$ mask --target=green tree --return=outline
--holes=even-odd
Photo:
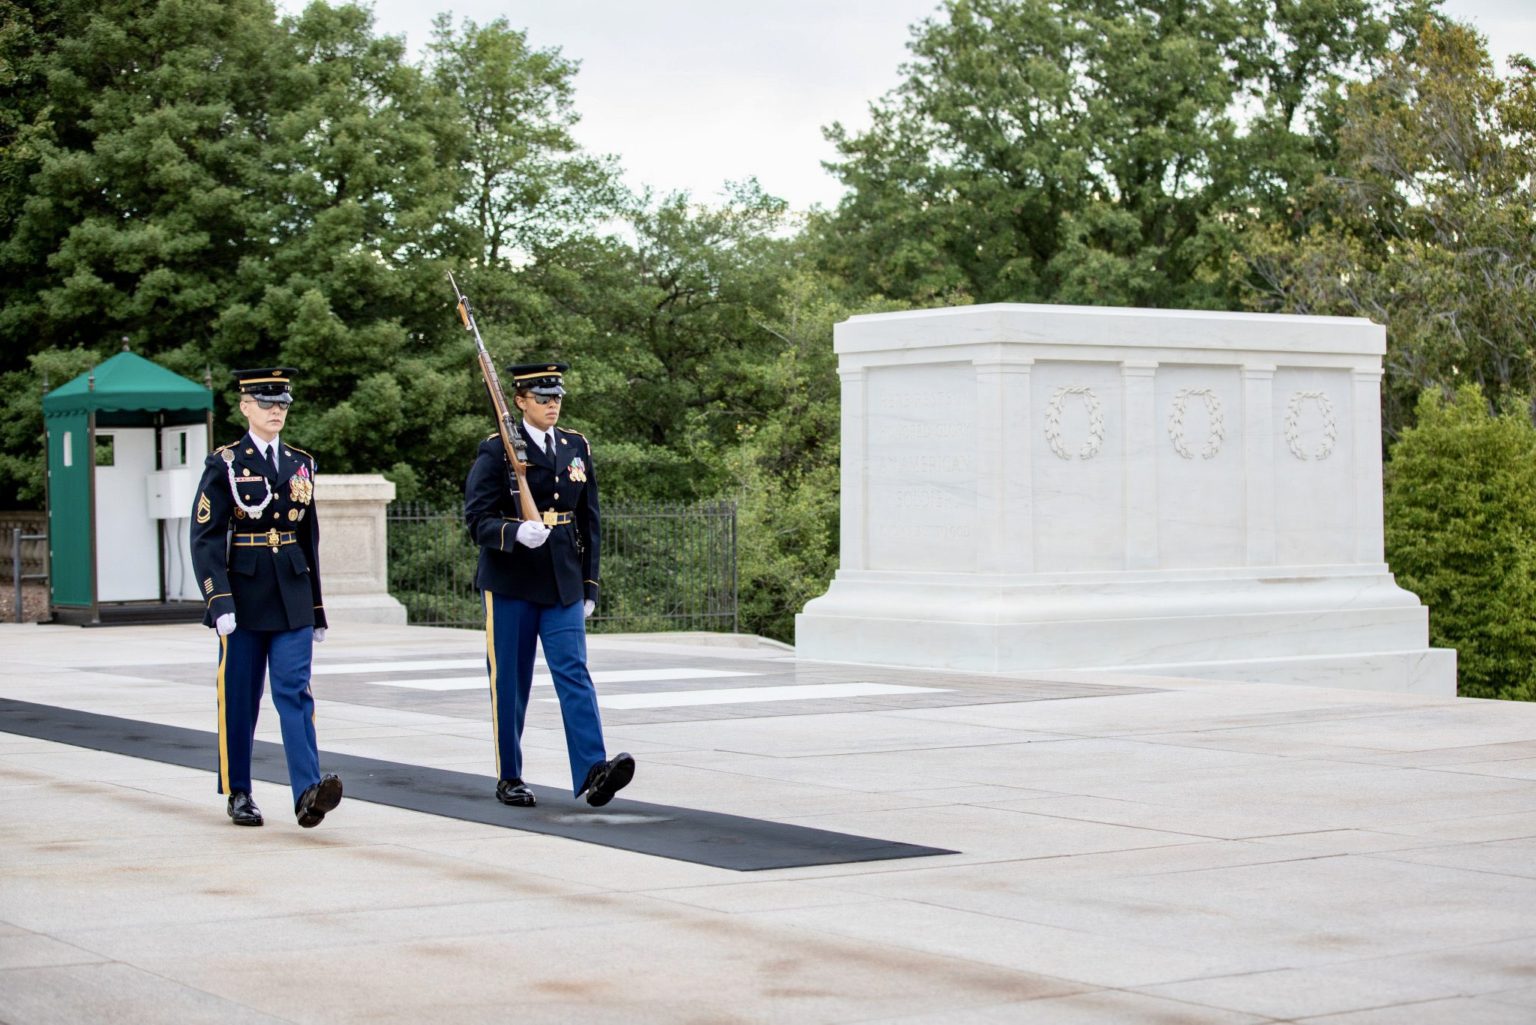
[[[1448,401],[1435,389],[1426,390],[1418,401],[1416,426],[1405,429],[1385,469],[1386,555],[1397,579],[1430,607],[1430,643],[1458,650],[1458,691],[1462,696],[1536,700],[1536,503],[1536,429],[1523,411],[1493,415],[1479,387],[1464,384]]]
[[[374,375],[404,334],[391,319],[412,305],[385,260],[449,201],[429,194],[442,177],[430,164],[439,147],[415,128],[422,90],[400,63],[399,41],[373,40],[366,10],[314,4],[300,17],[280,25],[266,0],[80,3],[64,0],[56,6],[58,38],[39,77],[47,82],[48,105],[28,128],[31,165],[0,256],[7,284],[0,324],[11,375],[35,376],[18,363],[29,354],[74,347],[104,355],[122,342],[178,371],[198,378],[210,366],[220,387],[229,367],[282,361],[303,367],[309,409],[294,419],[309,444],[347,454],[327,467],[341,470],[371,457],[363,440],[389,431],[348,431],[348,404],[356,397],[366,408],[360,419],[377,421],[400,405]],[[38,478],[28,474],[17,490],[36,495]]]
[[[531,49],[524,33],[511,28],[504,17],[482,27],[467,19],[456,31],[448,14],[437,16],[428,53],[432,81],[456,106],[454,121],[464,136],[458,201],[467,235],[477,243],[476,263],[483,267],[516,266],[565,239],[589,230],[595,221],[617,213],[624,197],[613,162],[583,154],[570,132],[579,119],[574,107],[576,63],[563,57],[557,49]]]
[[[1339,80],[1371,66],[1384,51],[1393,15],[1417,5],[1417,0],[1309,0],[1280,4],[1264,0],[947,0],[940,15],[918,26],[905,82],[872,109],[872,126],[857,134],[835,124],[827,132],[841,156],[829,165],[850,191],[818,228],[827,265],[862,292],[926,303],[958,294],[980,301],[1031,301],[1205,308],[1231,306],[1238,273],[1228,260],[1241,224],[1269,212],[1297,181],[1308,182],[1328,158],[1328,140],[1315,134]]]
[[[258,127],[266,98],[280,74],[280,35],[263,0],[166,0],[160,2],[58,0],[37,6],[31,23],[9,10],[3,39],[17,91],[5,106],[9,128],[0,209],[0,380],[5,384],[0,419],[7,436],[38,436],[30,397],[40,386],[37,357],[52,350],[117,351],[123,340],[183,372],[202,377],[225,284],[236,274],[254,210],[247,172],[261,161]],[[41,445],[30,460],[8,460],[0,469],[0,491],[34,501],[42,495]],[[26,61],[14,62],[12,44],[39,44]]]
[[[22,202],[8,205],[7,233],[0,252],[6,285],[0,317],[9,369],[15,369],[27,354],[52,346],[116,347],[121,337],[140,345],[151,337],[168,349],[168,337],[186,331],[206,338],[217,309],[215,281],[234,270],[228,240],[242,238],[249,209],[242,172],[261,147],[250,129],[275,78],[277,36],[268,6],[256,0],[219,4],[195,0],[90,4],[60,0],[52,26],[57,33],[31,77],[31,86],[47,88],[47,104],[33,113],[11,169],[21,180]]]
[[[808,601],[824,593],[838,568],[840,551],[840,380],[831,343],[834,325],[857,313],[888,312],[900,307],[892,303],[850,306],[840,297],[838,284],[813,271],[799,270],[787,279],[780,303],[762,325],[778,342],[777,352],[758,369],[769,404],[760,417],[738,425],[739,440],[727,459],[738,516],[739,621],[741,630],[792,643],[795,616]]]
[[[571,416],[600,443],[604,487],[629,500],[691,501],[716,496],[728,481],[723,458],[739,441],[739,427],[774,410],[777,401],[761,375],[780,349],[780,342],[763,324],[764,315],[776,309],[794,250],[792,241],[780,235],[786,224],[785,204],[750,182],[731,187],[719,205],[700,204],[682,192],[655,202],[644,196],[628,221],[634,239],[582,238],[544,254],[526,272],[534,289],[548,301],[528,333],[569,355],[574,366]]]
[[[409,494],[433,465],[433,444],[463,408],[453,381],[457,369],[438,352],[451,326],[441,314],[446,289],[433,258],[441,227],[453,208],[459,136],[448,106],[420,70],[407,64],[400,39],[373,35],[371,15],[364,8],[314,3],[283,24],[284,67],[264,110],[267,166],[250,175],[258,187],[256,227],[215,325],[212,352],[222,368],[277,360],[304,370],[292,430],[330,472],[387,470]]]
[[[313,2],[301,14],[278,21],[268,0],[50,0],[27,12],[7,6],[0,36],[0,74],[16,88],[0,117],[0,217],[4,218],[0,255],[0,431],[10,438],[36,436],[35,402],[8,399],[38,391],[40,369],[29,357],[59,348],[109,355],[126,339],[135,350],[195,379],[213,370],[220,432],[237,427],[226,386],[230,368],[283,362],[304,371],[291,431],[333,472],[386,470],[408,495],[455,496],[467,456],[489,422],[468,346],[456,325],[443,271],[453,264],[483,273],[491,301],[513,294],[521,311],[540,307],[508,262],[585,229],[613,200],[609,169],[570,150],[569,64],[526,48],[503,24],[438,34],[437,66],[410,65],[400,39],[377,36],[366,8]],[[0,490],[28,502],[41,498],[41,449],[0,464]]]
[[[607,248],[595,235],[598,226],[622,215],[628,199],[612,161],[586,155],[572,138],[576,65],[554,49],[535,49],[502,18],[483,26],[467,20],[455,28],[445,14],[437,18],[426,65],[431,82],[444,98],[459,141],[454,213],[442,223],[441,251],[473,303],[486,344],[500,365],[536,359],[572,359],[582,351],[572,340],[572,324],[577,338],[590,333],[578,318],[570,318],[546,292],[548,275],[539,268],[559,265],[570,253],[587,254]],[[440,505],[455,502],[476,443],[491,430],[490,410],[473,359],[473,346],[462,332],[451,333],[442,353],[453,390],[465,402],[451,434],[440,429],[431,432],[429,463],[440,468],[427,491]],[[427,303],[440,319],[458,324],[447,305]],[[576,395],[574,426],[588,428]],[[440,267],[437,291],[447,294]],[[578,367],[572,384],[588,367]]]
[[[46,75],[62,31],[65,14],[61,0],[37,0],[24,6],[9,0],[0,0],[0,96],[6,98],[0,104],[0,225],[14,226],[29,192],[28,180],[37,167],[38,155],[33,138],[36,133],[47,133],[49,103]]]
[[[1292,224],[1254,233],[1247,243],[1247,260],[1256,271],[1251,303],[1261,309],[1371,317],[1389,328],[1383,425],[1391,438],[1410,420],[1420,390],[1472,380],[1497,404],[1515,393],[1536,394],[1536,118],[1536,63],[1517,57],[1509,77],[1497,76],[1482,40],[1470,27],[1427,24],[1415,44],[1392,56],[1378,77],[1350,87],[1338,127],[1339,168],[1299,193]]]

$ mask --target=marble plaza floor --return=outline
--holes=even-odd
[[[1530,1025],[1536,1021],[1536,706],[1278,686],[1141,678],[1012,678],[798,663],[790,649],[753,639],[682,635],[591,639],[610,750],[630,750],[640,762],[636,782],[604,811],[616,830],[636,801],[715,812],[956,851],[937,856],[741,872],[517,829],[519,809],[494,807],[480,633],[343,624],[316,652],[317,725],[323,751],[484,775],[495,820],[479,823],[349,799],[314,831],[296,827],[284,785],[257,783],[265,828],[233,828],[209,772],[16,735],[0,718],[0,1023],[354,1023],[1010,1023],[1418,1025]],[[214,642],[195,625],[106,628],[0,625],[0,698],[202,730],[212,729]],[[529,780],[557,788],[568,772],[552,688],[536,687],[525,742]],[[267,707],[261,737],[278,740],[276,715]]]

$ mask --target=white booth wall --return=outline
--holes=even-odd
[[[94,473],[94,514],[98,602],[153,600],[160,599],[159,554],[156,523],[148,514],[144,486],[145,479],[155,470],[155,428],[112,427],[96,429],[95,440],[98,452],[110,451],[110,458],[98,458]]]
[[[101,602],[160,601],[162,561],[167,601],[202,601],[186,557],[192,502],[207,449],[205,423],[160,428],[158,469],[155,427],[98,426],[94,435],[99,456],[94,470],[97,601]]]
[[[208,449],[206,424],[199,423],[161,428],[161,469],[149,475],[145,483],[147,506],[160,534],[164,565],[166,601],[203,601],[190,560],[190,530],[193,505]]]

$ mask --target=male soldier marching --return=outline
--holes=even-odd
[[[203,623],[216,629],[220,645],[217,679],[219,767],[218,791],[228,795],[227,813],[236,825],[261,826],[264,820],[251,795],[250,763],[264,679],[269,671],[298,822],[305,829],[317,825],[342,799],[342,783],[335,774],[320,775],[310,683],[313,642],[323,641],[326,626],[317,559],[318,528],[312,496],[317,465],[311,455],[279,439],[292,398],[289,386],[296,370],[283,367],[233,371],[241,390],[240,409],[250,428],[241,440],[215,450],[207,458],[192,517],[191,546],[193,565],[208,604]]]
[[[541,643],[562,712],[573,793],[595,807],[607,804],[635,775],[635,759],[623,751],[610,760],[606,754],[595,687],[588,670],[584,619],[592,614],[598,596],[599,536],[599,498],[590,445],[582,434],[556,426],[563,403],[565,363],[518,364],[506,368],[516,386],[513,400],[524,416],[519,429],[528,448],[527,485],[543,521],[523,518],[508,454],[498,434],[480,444],[465,487],[465,521],[471,536],[480,548],[475,584],[483,593],[499,801],[510,806],[534,807],[537,797],[522,779],[521,737],[530,696],[536,645]]]

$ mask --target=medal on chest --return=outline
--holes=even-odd
[[[583,461],[580,456],[573,458],[568,468],[568,474],[571,481],[578,482],[585,482],[587,479],[586,469]]]
[[[290,479],[290,500],[296,504],[305,505],[311,503],[313,492],[313,480],[306,465],[301,464]]]

